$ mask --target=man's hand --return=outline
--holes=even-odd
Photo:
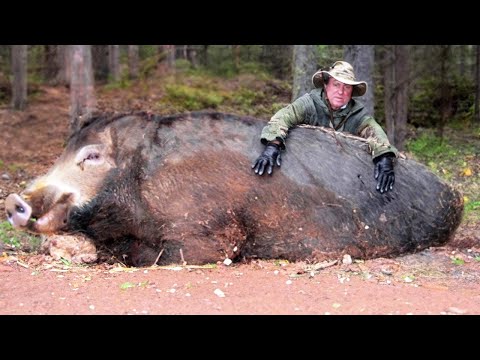
[[[273,171],[274,164],[276,161],[277,166],[281,167],[281,161],[280,146],[274,143],[268,143],[265,148],[262,154],[257,158],[255,162],[252,167],[257,175],[263,175],[266,166],[267,174],[271,175]]]
[[[394,155],[391,153],[387,153],[379,157],[374,160],[375,168],[374,177],[377,181],[376,190],[382,193],[392,189],[395,181],[395,177],[393,167],[393,161]]]

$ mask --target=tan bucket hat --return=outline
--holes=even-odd
[[[352,96],[362,96],[366,93],[367,89],[367,83],[364,81],[356,81],[354,71],[352,65],[347,62],[343,61],[336,61],[329,69],[325,70],[321,69],[314,74],[312,78],[313,85],[317,88],[323,87],[324,84],[323,73],[327,73],[328,74],[337,80],[345,84],[353,85]]]

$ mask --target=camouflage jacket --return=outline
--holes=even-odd
[[[296,125],[304,124],[328,127],[332,127],[339,131],[348,132],[354,135],[362,137],[368,140],[369,149],[373,159],[388,152],[392,152],[398,158],[398,151],[394,146],[390,144],[386,134],[382,128],[375,120],[372,116],[368,115],[362,103],[357,100],[353,99],[348,103],[346,107],[337,111],[331,111],[329,106],[327,106],[324,91],[323,89],[315,89],[310,92],[300,97],[289,105],[283,108],[273,115],[269,122],[263,129],[261,135],[261,140],[263,144],[276,139],[281,141],[281,147],[285,149],[285,141],[287,137],[289,129]]]

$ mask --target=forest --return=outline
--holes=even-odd
[[[311,89],[311,75],[320,68],[331,65],[334,61],[342,58],[353,64],[358,78],[367,81],[370,89],[362,100],[373,112],[378,122],[383,124],[391,140],[398,148],[403,149],[405,140],[409,137],[408,126],[435,128],[441,138],[445,125],[455,123],[471,127],[480,122],[478,107],[479,99],[479,50],[477,46],[469,45],[280,45],[95,45],[88,46],[41,45],[0,46],[0,104],[10,104],[16,109],[23,109],[28,101],[28,94],[34,93],[36,87],[43,84],[72,86],[71,92],[79,91],[85,99],[77,98],[78,106],[86,107],[87,97],[92,97],[83,88],[111,85],[126,87],[132,81],[146,79],[160,66],[166,71],[187,71],[208,74],[228,79],[242,73],[251,73],[259,77],[268,77],[282,81],[285,87],[291,89],[291,101]],[[199,103],[199,107],[219,105]],[[72,108],[72,116],[80,110]]]

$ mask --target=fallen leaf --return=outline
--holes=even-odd
[[[469,168],[465,168],[462,173],[463,176],[472,176],[472,174],[473,174],[471,169]]]

